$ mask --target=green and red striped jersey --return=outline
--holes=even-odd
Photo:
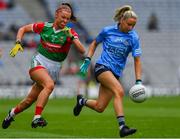
[[[38,46],[37,51],[44,56],[54,61],[62,62],[67,56],[72,42],[71,38],[66,35],[65,33],[60,30],[55,30],[54,26],[53,28],[53,23],[47,22],[40,22],[38,23],[34,23],[33,26],[33,30],[34,32],[39,34],[40,36],[40,42],[41,42]],[[73,34],[75,38],[78,38],[78,34],[71,28],[70,29],[71,33]],[[67,26],[66,28],[68,28]]]

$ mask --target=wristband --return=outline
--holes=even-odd
[[[91,58],[89,57],[87,57],[85,58],[91,61]]]
[[[137,79],[136,82],[142,82],[142,80],[141,79]]]
[[[136,82],[136,84],[141,83],[142,83],[142,80],[141,79],[137,79]]]
[[[16,40],[15,44],[16,43],[17,44],[21,44],[21,41],[20,40]]]
[[[16,40],[15,44],[20,44],[23,49],[24,47],[20,40]]]

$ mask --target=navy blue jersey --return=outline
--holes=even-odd
[[[127,58],[130,52],[132,52],[132,56],[135,57],[140,56],[142,52],[140,46],[139,41],[139,37],[135,30],[130,31],[127,33],[125,33],[121,32],[117,24],[113,26],[108,26],[104,28],[103,29],[96,38],[96,42],[98,43],[102,43],[103,50],[102,51],[101,55],[97,61],[98,64],[102,64],[106,66],[116,75],[121,77],[122,73],[123,70],[126,64]]]

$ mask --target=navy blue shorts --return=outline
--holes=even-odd
[[[106,71],[108,71],[112,72],[116,79],[119,80],[119,76],[115,75],[111,70],[112,69],[110,69],[104,65],[100,64],[97,64],[96,62],[94,70],[95,77],[97,82],[99,82],[97,78],[100,74]]]

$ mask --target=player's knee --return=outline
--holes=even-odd
[[[114,95],[115,93],[115,97],[122,98],[124,97],[124,90],[122,89],[116,89]]]
[[[54,86],[55,88],[54,82],[48,82],[44,87],[44,89],[46,89],[48,94],[51,94],[52,90],[53,92]]]
[[[100,106],[97,106],[96,109],[96,111],[100,113],[104,112],[105,108]]]
[[[122,99],[124,96],[124,91],[122,90],[119,92],[119,95]]]

